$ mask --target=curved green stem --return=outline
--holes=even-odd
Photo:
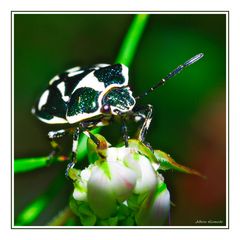
[[[68,206],[65,208],[56,215],[47,225],[50,226],[61,226],[68,225],[69,220],[75,221],[74,220],[75,216],[71,210],[69,206]]]
[[[34,170],[39,168],[48,166],[51,163],[60,162],[64,161],[68,159],[68,157],[64,156],[58,156],[52,159],[50,163],[49,161],[49,157],[48,156],[44,156],[42,157],[28,158],[24,158],[16,159],[14,162],[14,173],[18,173],[30,171]]]
[[[144,14],[140,14],[135,16],[131,25],[124,39],[117,57],[116,59],[116,63],[120,63],[124,64],[129,67],[130,66],[132,62],[138,46],[142,35],[148,20],[149,15]]]

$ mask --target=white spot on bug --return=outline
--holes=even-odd
[[[74,67],[70,69],[66,70],[66,72],[70,73],[80,70],[80,68],[81,67],[77,66],[75,67]]]
[[[84,72],[84,70],[80,70],[80,71],[71,72],[66,76],[71,77],[72,77],[80,74]]]
[[[99,122],[95,125],[98,126],[104,126],[108,124],[106,123],[105,123],[101,121],[102,122]]]
[[[69,102],[70,98],[69,96],[62,96],[63,101],[65,102]]]
[[[105,91],[105,87],[103,82],[99,82],[97,78],[94,76],[94,72],[95,71],[91,72],[82,79],[75,88],[72,93],[73,94],[75,90],[79,89],[83,87],[88,87],[93,89],[97,91]]]
[[[61,93],[63,97],[65,94],[65,84],[66,83],[62,82],[58,84],[57,87]]]
[[[35,108],[32,108],[31,111],[32,114],[35,114],[36,111]]]
[[[45,119],[38,116],[37,116],[39,120],[41,120],[43,122],[50,124],[62,124],[67,123],[69,122],[65,119],[59,117],[55,117],[55,116],[51,119]]]
[[[100,64],[96,64],[95,67],[96,69],[103,68],[111,65],[109,64],[102,63]]]
[[[43,105],[45,105],[47,101],[49,94],[49,90],[46,90],[42,95],[40,98],[38,105],[38,110],[40,111]]]
[[[136,121],[134,122],[138,122],[143,118],[141,116],[135,116],[134,120]]]
[[[122,74],[125,80],[124,85],[128,85],[129,76],[128,75],[128,67],[122,64],[121,63],[122,69]]]
[[[48,133],[48,137],[52,139],[54,138],[58,138],[59,136],[57,135],[61,134],[60,135],[64,133],[66,131],[64,130],[60,130],[56,131],[51,131]]]
[[[50,131],[48,134],[48,136],[51,140],[52,138],[53,140],[55,133],[54,131]]]
[[[54,76],[49,82],[49,86],[50,85],[54,82],[60,79],[59,75]]]
[[[74,152],[76,152],[78,147],[78,141],[76,140],[73,141],[72,150]]]
[[[66,89],[65,84],[66,83],[62,82],[58,84],[57,87],[61,93],[63,101],[66,102],[68,102],[70,98],[69,96],[65,96],[65,87]]]

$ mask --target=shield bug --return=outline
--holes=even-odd
[[[82,132],[92,139],[99,149],[102,143],[89,131],[95,127],[107,125],[117,118],[120,118],[122,125],[123,138],[126,146],[128,146],[127,121],[132,120],[136,122],[141,122],[138,133],[138,139],[144,143],[145,141],[145,136],[151,122],[152,116],[152,106],[148,105],[144,107],[138,107],[135,101],[147,95],[162,85],[168,80],[180,72],[186,67],[194,63],[204,56],[200,53],[185,62],[184,64],[180,65],[159,81],[157,84],[150,88],[141,95],[134,97],[132,92],[128,84],[128,68],[122,64],[116,64],[112,65],[106,64],[98,64],[86,68],[76,67],[70,69],[59,75],[57,75],[51,79],[47,88],[36,103],[31,112],[42,121],[49,124],[65,124],[69,127],[56,131],[50,131],[48,134],[53,149],[50,158],[58,151],[58,145],[55,141],[56,138],[60,138],[69,133],[73,134],[72,157],[71,162],[68,166],[67,171],[75,165],[77,147],[79,136]]]

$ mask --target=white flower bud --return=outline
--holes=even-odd
[[[157,172],[153,165],[154,162],[147,158],[144,153],[142,155],[135,146],[134,148],[130,147],[125,147],[110,147],[105,150],[105,157],[94,158],[99,160],[97,160],[87,168],[81,171],[75,170],[72,172],[72,176],[75,181],[74,186],[73,198],[78,202],[84,202],[89,206],[89,210],[93,212],[98,219],[102,219],[101,222],[117,216],[119,207],[123,202],[128,209],[129,206],[129,211],[137,211],[135,217],[137,225],[161,225],[166,220],[170,207],[170,195],[164,183],[163,177],[159,174]],[[130,199],[133,208],[127,204],[129,199]]]
[[[157,182],[157,175],[150,161],[144,156],[137,153],[133,153],[125,156],[124,161],[127,165],[135,171],[137,175],[137,180],[136,185],[134,189],[134,193],[139,194],[141,194],[152,190],[155,189]]]
[[[92,170],[92,173],[89,179],[87,187],[88,191],[87,195],[88,201],[90,207],[98,217],[103,218],[107,218],[111,216],[116,210],[117,206],[117,202],[113,192],[112,190],[112,186],[111,181],[109,176],[111,176],[110,173],[108,165],[105,161],[99,166],[94,166]]]
[[[155,191],[149,193],[149,194],[145,199],[142,204],[137,215],[136,216],[136,221],[138,225],[147,226],[156,226],[163,225],[169,215],[170,207],[170,194],[164,183],[160,182],[157,186],[155,190]]]

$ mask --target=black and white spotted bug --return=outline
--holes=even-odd
[[[155,85],[141,95],[134,98],[132,91],[128,85],[128,68],[122,64],[116,64],[112,65],[106,64],[99,64],[91,66],[87,68],[75,67],[66,71],[59,75],[57,75],[51,79],[48,86],[39,99],[31,111],[42,121],[49,124],[65,124],[70,126],[68,128],[49,132],[49,136],[53,150],[50,157],[57,153],[58,145],[53,139],[59,138],[69,133],[73,133],[72,162],[68,165],[68,169],[74,166],[76,159],[76,154],[79,135],[82,132],[92,139],[99,148],[100,142],[89,130],[97,126],[102,126],[107,125],[116,118],[120,118],[122,122],[122,129],[125,145],[128,146],[128,139],[126,121],[130,119],[137,122],[141,122],[138,133],[138,137],[140,141],[145,142],[145,136],[150,124],[152,116],[152,106],[148,105],[142,108],[136,106],[136,100],[147,95],[163,84],[169,79],[173,77],[184,68],[192,64],[202,58],[204,54],[200,53],[179,66],[162,79]]]

